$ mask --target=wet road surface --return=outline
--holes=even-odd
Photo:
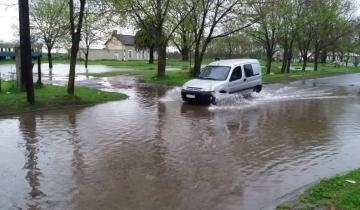
[[[294,197],[308,185],[322,178],[360,167],[360,74],[334,77],[301,81],[288,84],[267,85],[262,93],[244,97],[240,95],[222,96],[218,105],[207,107],[185,104],[180,101],[180,89],[142,84],[137,84],[135,79],[114,78],[80,81],[79,84],[108,90],[124,92],[130,95],[129,100],[102,104],[87,108],[24,114],[10,117],[0,117],[0,206],[5,209],[208,209],[271,209],[280,202]]]

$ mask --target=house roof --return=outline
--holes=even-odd
[[[117,34],[117,39],[122,42],[123,45],[127,45],[134,46],[134,36],[131,35]]]

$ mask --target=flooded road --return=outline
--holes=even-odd
[[[217,106],[204,107],[181,103],[179,88],[156,87],[121,78],[96,79],[81,84],[109,90],[124,92],[130,95],[130,100],[107,103],[81,109],[22,114],[16,116],[0,118],[0,206],[5,209],[201,209],[272,209],[280,202],[296,196],[304,187],[320,179],[360,167],[360,73],[284,84],[267,85],[262,93],[244,97],[240,95],[223,96]]]

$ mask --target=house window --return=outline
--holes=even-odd
[[[131,59],[132,59],[132,51],[130,49],[128,52],[128,58]]]
[[[123,60],[126,60],[126,50],[123,50]]]

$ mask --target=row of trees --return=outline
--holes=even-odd
[[[31,57],[31,40],[30,29],[37,29],[34,34],[38,33],[38,34],[46,45],[49,51],[49,64],[52,68],[51,55],[51,50],[54,46],[56,42],[61,36],[62,33],[70,35],[71,43],[71,56],[70,63],[68,87],[67,91],[70,95],[74,95],[75,85],[75,73],[76,59],[82,34],[83,23],[85,14],[85,10],[86,0],[79,0],[79,2],[73,0],[69,0],[67,6],[64,1],[51,0],[47,1],[40,0],[35,2],[31,2],[30,9],[28,0],[19,1],[19,28],[21,52],[21,79],[22,87],[27,93],[27,99],[30,104],[35,104],[35,97],[33,83],[33,79]],[[68,25],[59,25],[62,23],[59,17],[66,14],[62,11],[67,11],[69,27],[65,27]],[[66,33],[66,28],[69,31]]]
[[[347,64],[352,53],[360,54],[360,20],[352,14],[354,6],[350,1],[341,1],[337,0],[329,1],[283,1],[279,0],[265,4],[260,4],[253,8],[256,14],[261,17],[258,22],[246,30],[227,37],[214,43],[211,47],[210,53],[218,49],[214,56],[222,55],[228,57],[238,56],[263,57],[267,60],[266,71],[269,75],[275,53],[281,52],[283,56],[279,59],[283,61],[281,72],[289,72],[291,61],[295,58],[302,63],[302,70],[305,70],[310,58],[314,63],[314,69],[318,70],[318,62],[325,63],[330,56],[333,63],[336,57],[343,62]],[[355,66],[359,62],[357,57],[355,60]]]
[[[194,67],[193,72],[195,76],[200,72],[201,64],[210,43],[217,38],[225,37],[238,31],[240,31],[252,25],[257,21],[257,17],[253,17],[249,9],[249,5],[256,5],[260,2],[249,0],[200,0],[187,0],[183,1],[173,0],[106,0],[107,5],[114,9],[114,13],[126,13],[128,18],[135,21],[140,32],[136,35],[140,48],[146,47],[150,49],[155,46],[158,56],[158,69],[157,76],[161,78],[165,76],[166,58],[166,49],[168,45],[172,44],[176,46],[181,53],[184,60],[188,59],[190,49],[194,49]]]
[[[72,8],[67,0],[32,0],[31,9],[31,19],[34,35],[43,41],[47,48],[50,68],[52,68],[51,51],[56,45],[64,47],[63,43],[69,43],[73,46],[80,41],[87,59],[90,46],[105,36],[114,24],[125,26],[120,22],[127,22],[137,29],[135,40],[138,49],[150,49],[150,63],[152,63],[154,51],[158,52],[158,68],[157,77],[165,77],[166,59],[166,48],[170,45],[175,46],[181,54],[183,60],[189,59],[189,52],[194,51],[194,67],[192,71],[195,76],[199,73],[204,56],[212,50],[226,50],[228,54],[249,51],[250,55],[265,55],[267,61],[266,72],[270,74],[274,52],[281,51],[283,64],[282,72],[289,72],[291,62],[293,57],[300,54],[303,62],[303,70],[305,70],[310,57],[314,57],[316,71],[318,62],[325,60],[329,52],[352,52],[357,45],[359,36],[357,30],[359,23],[353,16],[353,6],[350,0],[208,0],[106,0],[96,1],[88,0],[86,7],[85,0],[77,0]],[[79,46],[71,49],[72,58],[76,56]],[[74,17],[78,24],[72,24],[68,17]],[[216,49],[216,46],[222,47],[222,49]],[[68,31],[72,31],[70,37]]]
[[[305,70],[310,57],[313,57],[314,63],[314,70],[317,70],[319,61],[325,62],[329,52],[335,53],[345,51],[352,52],[354,48],[343,49],[345,41],[350,46],[359,46],[359,32],[356,30],[360,23],[353,16],[353,6],[351,1],[337,0],[278,0],[275,2],[270,2],[253,7],[256,14],[261,17],[257,23],[248,31],[253,41],[264,49],[267,61],[266,72],[270,74],[272,60],[275,52],[279,50],[283,53],[283,61],[282,72],[289,72],[291,61],[295,53],[300,55],[303,65],[302,69]]]
[[[106,0],[115,9],[115,13],[125,12],[129,18],[135,21],[139,30],[136,36],[139,48],[157,49],[159,59],[158,66],[158,77],[163,77],[165,73],[166,57],[166,46],[171,45],[175,46],[181,54],[183,60],[187,60],[190,50],[194,50],[194,76],[199,73],[202,61],[206,53],[211,53],[209,46],[212,51],[227,49],[227,53],[231,54],[236,51],[244,52],[246,47],[256,48],[261,50],[251,50],[251,55],[264,55],[267,61],[266,68],[266,73],[270,74],[274,53],[281,50],[283,63],[281,72],[290,72],[290,66],[294,56],[300,55],[303,65],[302,70],[306,69],[310,57],[314,59],[314,69],[318,70],[318,62],[325,62],[329,51],[334,54],[355,51],[359,45],[359,21],[354,18],[354,6],[352,1],[346,0],[253,0],[188,0],[184,1],[172,0]],[[214,47],[220,42],[221,49]]]
[[[69,19],[71,10],[69,6],[69,0],[31,0],[30,10],[32,37],[33,41],[41,41],[46,47],[49,66],[50,70],[53,68],[52,51],[55,47],[59,48],[70,49],[72,44],[72,38],[70,32],[72,26],[71,19]],[[84,5],[84,12],[82,10],[80,46],[85,56],[85,66],[87,69],[89,50],[91,46],[94,44],[106,37],[111,29],[111,20],[109,10],[105,9],[102,4],[94,0],[88,0]],[[73,11],[74,9],[73,15],[76,20],[79,16],[81,9],[79,6],[82,3],[74,1]]]

